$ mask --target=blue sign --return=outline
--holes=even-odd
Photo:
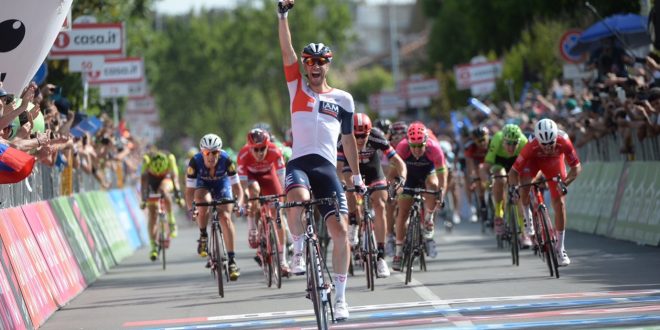
[[[85,133],[89,133],[93,135],[101,128],[102,124],[101,120],[94,116],[90,116],[71,129],[71,133],[74,137],[78,137],[78,138],[82,137]]]
[[[44,83],[48,74],[48,69],[47,62],[43,62],[34,76],[32,80],[38,85],[40,85]]]

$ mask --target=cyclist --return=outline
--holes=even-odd
[[[286,167],[286,189],[288,201],[302,201],[310,199],[310,188],[317,198],[332,197],[335,193],[340,203],[341,222],[335,221],[335,207],[328,205],[319,208],[333,242],[333,254],[332,261],[335,277],[336,301],[334,307],[334,315],[336,320],[346,320],[349,316],[345,295],[350,253],[347,237],[348,212],[345,195],[336,171],[336,144],[340,134],[345,156],[353,172],[352,184],[364,192],[365,187],[358,166],[358,155],[355,138],[353,134],[353,113],[355,108],[353,98],[349,93],[329,86],[326,78],[333,56],[331,49],[322,43],[310,43],[302,50],[302,59],[306,82],[303,79],[298,63],[298,58],[292,44],[287,14],[294,4],[293,0],[281,0],[278,5],[278,32],[287,85],[290,97],[291,125],[293,138],[292,155]],[[300,222],[301,208],[291,208],[287,211],[290,230],[294,241],[294,254],[292,262],[292,272],[303,275],[306,269],[305,259],[302,252],[304,242],[302,222]]]
[[[418,188],[424,187],[429,190],[442,190],[441,195],[434,198],[425,197],[424,203],[425,217],[422,221],[422,229],[423,235],[426,240],[427,250],[430,257],[435,257],[437,253],[433,236],[434,232],[433,213],[444,198],[447,181],[447,174],[445,157],[437,141],[429,137],[428,129],[421,122],[415,122],[410,125],[407,132],[407,137],[399,143],[396,149],[398,153],[404,161],[407,168],[407,176],[403,187]],[[401,271],[401,263],[403,251],[403,245],[406,232],[405,225],[412,203],[411,195],[403,194],[398,197],[398,213],[396,219],[396,250],[393,262],[393,270]]]
[[[364,112],[353,115],[353,130],[359,153],[359,165],[360,173],[364,175],[365,184],[370,187],[384,187],[388,185],[380,163],[380,154],[386,155],[394,171],[390,171],[390,177],[396,176],[401,182],[406,175],[406,169],[402,159],[397,155],[395,150],[389,144],[385,137],[383,132],[376,128],[372,129],[372,124],[370,119]],[[387,190],[377,190],[370,195],[372,208],[375,214],[375,233],[378,251],[377,260],[377,277],[389,277],[390,273],[385,257],[386,220],[385,205],[387,198]],[[349,243],[353,246],[357,246],[359,227],[356,217],[356,196],[352,192],[348,195],[349,215],[349,226],[348,235]],[[341,142],[338,146],[338,168],[343,168],[345,172],[346,160]]]
[[[181,204],[180,188],[178,178],[178,170],[174,154],[157,151],[152,153],[144,155],[141,168],[141,175],[142,199],[141,208],[144,209],[147,205],[147,199],[150,194],[163,194],[164,198],[164,206],[168,221],[171,238],[175,238],[178,232],[173,210],[171,193],[174,192],[175,199],[177,204]],[[148,209],[148,220],[149,236],[151,245],[150,258],[153,262],[158,258],[158,252],[155,237],[156,234],[157,218],[156,210],[157,206],[155,203],[150,203]]]
[[[247,133],[247,144],[239,151],[237,159],[239,177],[243,188],[248,198],[257,197],[261,195],[280,195],[283,191],[285,168],[284,158],[280,149],[270,141],[270,135],[265,131],[259,128],[254,128]],[[260,206],[258,201],[248,202],[248,241],[251,248],[256,249],[260,243],[255,219],[260,217]],[[286,262],[286,253],[283,247],[279,246],[281,267],[283,274],[288,274],[289,268]],[[278,232],[280,244],[284,242],[283,228],[279,228]],[[271,217],[275,219],[275,208],[271,206]]]
[[[518,184],[527,184],[531,182],[539,171],[547,178],[553,178],[559,175],[567,186],[575,180],[581,171],[581,165],[576,151],[568,136],[565,132],[558,129],[556,123],[550,119],[541,119],[534,127],[534,139],[523,148],[518,156],[509,173],[509,189],[514,199],[521,198],[525,211],[523,215],[529,233],[535,233],[531,219],[529,187],[518,188]],[[566,220],[565,197],[561,194],[555,181],[549,179],[548,183],[555,217],[555,229],[557,234],[558,246],[556,246],[557,254],[561,266],[566,266],[570,264],[570,260],[565,250],[565,226]],[[564,160],[570,165],[570,170],[567,175]]]
[[[507,124],[499,132],[495,133],[489,145],[489,149],[482,169],[485,174],[481,176],[495,175],[502,176],[509,172],[519,154],[528,141],[518,125],[512,124]],[[504,230],[504,212],[505,186],[506,182],[502,177],[493,179],[492,190],[492,197],[495,208],[494,227],[496,234],[501,235]],[[525,230],[521,234],[522,237],[521,244],[523,248],[531,248],[530,227],[525,226]],[[519,201],[519,206],[522,211],[522,205]]]
[[[386,255],[390,256],[394,256],[396,244],[395,231],[395,224],[396,220],[395,213],[397,205],[397,200],[388,200],[386,207],[387,216],[386,217],[387,240],[385,248]],[[406,137],[408,126],[404,121],[397,121],[390,126],[390,130],[388,136],[389,144],[396,150],[397,144]],[[387,168],[383,168],[389,172],[389,161],[385,155],[386,162],[381,161]]]
[[[477,195],[479,199],[479,205],[473,205],[476,209],[480,204],[483,209],[476,211],[484,213],[486,206],[484,195],[484,186],[487,182],[487,177],[481,177],[481,174],[485,158],[488,151],[489,139],[489,129],[483,126],[479,126],[471,131],[470,138],[465,147],[464,155],[466,160],[466,180],[470,180],[468,182],[469,192],[477,191]],[[485,219],[489,226],[491,225],[489,219]]]
[[[242,205],[243,193],[234,163],[230,159],[228,154],[222,149],[222,139],[215,134],[206,134],[200,141],[200,152],[196,154],[190,159],[187,170],[186,189],[185,194],[188,210],[192,212],[192,202],[209,202],[220,199],[230,199],[235,195],[237,200],[236,205]],[[235,228],[231,218],[232,204],[218,205],[219,218],[227,249],[230,280],[235,281],[240,275],[240,270],[235,261],[234,242]],[[197,253],[202,257],[208,257],[207,249],[208,233],[207,235],[208,215],[209,211],[208,207],[198,207],[195,215],[200,231],[200,237],[198,241]],[[235,208],[240,216],[241,209]]]

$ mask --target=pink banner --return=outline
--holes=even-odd
[[[17,304],[16,296],[14,295],[10,281],[13,282],[14,287],[18,287],[15,278],[10,268],[5,272],[4,266],[9,264],[9,258],[4,248],[0,244],[0,250],[2,250],[0,254],[0,329],[25,329],[27,328],[23,319],[21,311]],[[4,219],[2,212],[0,210],[0,219]]]
[[[70,201],[72,209],[80,226],[82,232],[93,255],[96,255],[97,251],[94,240],[89,228],[88,229],[87,221],[81,211],[76,198],[70,198]]]
[[[63,235],[62,231],[53,215],[50,205],[46,202],[39,202],[24,206],[22,208],[34,235],[37,239],[40,249],[51,273],[55,284],[54,291],[55,299],[58,304],[62,306],[72,299],[85,288],[85,283],[84,279],[71,250]]]
[[[49,289],[55,287],[42,254],[24,216],[23,212],[19,207],[1,211],[0,222],[0,237],[2,237],[3,244],[9,255],[9,259],[16,275],[32,321],[32,325],[37,329],[57,308],[55,301]]]

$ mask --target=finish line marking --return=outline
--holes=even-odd
[[[556,299],[619,296],[644,295],[659,294],[660,290],[629,290],[625,291],[613,291],[587,292],[555,294],[493,297],[452,299],[446,300],[437,299],[430,301],[426,301],[403,303],[370,305],[349,307],[349,312],[357,312],[424,307],[444,306],[448,306],[452,304],[460,304],[525,300]],[[121,326],[126,327],[137,327],[156,326],[172,324],[186,324],[208,322],[245,320],[252,319],[280,318],[287,317],[310,316],[314,314],[312,309],[304,310],[230,315],[206,317],[199,317],[159,320],[138,321],[126,322]],[[524,304],[529,307],[539,307],[538,303]],[[620,302],[630,300],[623,298],[611,298]]]

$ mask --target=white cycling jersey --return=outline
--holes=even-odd
[[[353,98],[348,92],[338,89],[333,89],[328,92],[319,94],[313,91],[304,81],[297,62],[284,68],[290,97],[291,123],[293,139],[291,160],[310,154],[317,154],[328,160],[336,167],[337,151],[337,144],[340,133],[345,134],[352,134],[353,126],[352,117],[355,109]]]

